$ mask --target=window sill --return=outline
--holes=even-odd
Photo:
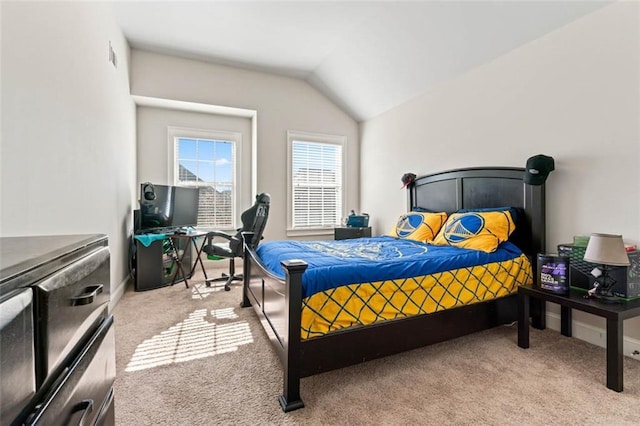
[[[288,237],[317,236],[334,236],[334,228],[332,227],[330,228],[323,228],[301,229],[287,229],[286,234]]]

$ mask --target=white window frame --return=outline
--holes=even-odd
[[[323,227],[316,227],[294,228],[293,221],[293,166],[292,149],[294,141],[300,141],[325,144],[332,144],[341,146],[342,156],[341,185],[341,202],[342,210],[338,219],[340,222],[340,217],[344,216],[345,203],[347,190],[346,184],[347,168],[347,136],[315,133],[303,131],[292,130],[287,132],[287,219],[287,236],[293,236],[333,235],[335,226],[339,226],[339,222],[335,224],[328,225]]]
[[[234,143],[235,155],[233,169],[234,181],[232,187],[233,194],[232,199],[232,226],[228,229],[220,229],[226,231],[235,231],[238,227],[238,208],[239,204],[242,199],[240,192],[241,185],[242,167],[241,163],[242,155],[242,134],[238,132],[177,127],[169,126],[167,131],[168,137],[168,172],[169,180],[173,185],[186,186],[202,186],[197,184],[191,185],[186,185],[178,181],[178,166],[176,156],[176,143],[178,138],[186,138],[228,141]]]

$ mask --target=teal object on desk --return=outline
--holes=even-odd
[[[154,241],[163,240],[167,238],[168,237],[164,234],[138,234],[133,236],[138,241],[142,243],[145,247],[149,247]]]
[[[361,214],[363,215],[358,215],[352,214],[348,216],[347,225],[349,227],[368,227],[369,217],[369,215],[365,213]]]

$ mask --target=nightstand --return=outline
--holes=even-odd
[[[335,227],[334,230],[334,239],[337,240],[351,239],[356,238],[371,237],[371,227]]]
[[[546,313],[545,302],[550,302],[559,304],[561,308],[561,334],[568,337],[572,337],[572,310],[578,310],[602,317],[606,319],[606,387],[618,392],[623,392],[623,320],[640,316],[640,299],[625,301],[618,303],[605,303],[592,298],[584,298],[586,292],[572,288],[569,295],[564,296],[545,291],[529,286],[519,286],[518,291],[518,346],[525,349],[529,347],[529,333],[530,299],[534,299],[539,302],[537,308],[531,317],[531,325],[539,329],[545,329],[546,325],[545,317]]]

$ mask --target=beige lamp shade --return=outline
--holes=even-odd
[[[593,233],[590,237],[584,256],[585,261],[598,264],[614,266],[626,266],[630,265],[628,255],[624,247],[624,243],[621,235]]]

